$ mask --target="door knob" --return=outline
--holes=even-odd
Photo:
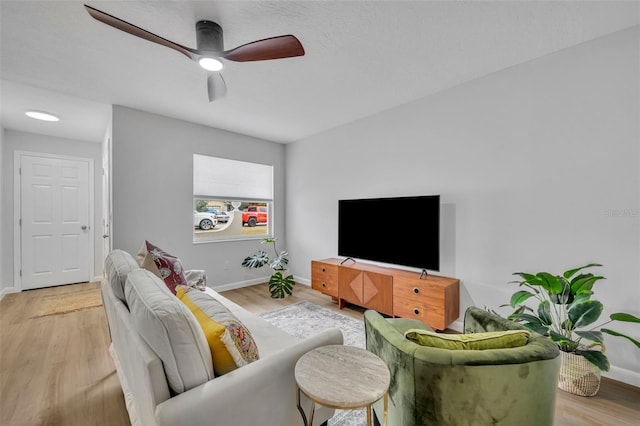
[[[88,229],[88,226],[84,225],[82,225],[81,228],[84,232],[85,231]]]
[[[106,238],[105,239],[109,237],[109,235],[107,234],[103,234],[102,238]]]

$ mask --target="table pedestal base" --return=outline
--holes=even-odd
[[[314,417],[315,409],[316,402],[312,398],[305,394],[311,401],[311,410],[309,421],[301,405],[301,393],[303,393],[298,386],[297,391],[297,407],[303,419],[304,426],[312,426]],[[386,392],[383,397],[383,415],[382,426],[387,426],[388,404],[388,395]],[[373,412],[372,403],[366,405],[366,410],[367,426],[372,426],[373,424],[372,417],[373,419]],[[330,407],[337,409],[357,409],[363,407]]]

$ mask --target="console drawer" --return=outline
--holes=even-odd
[[[311,286],[312,288],[335,298],[338,298],[338,265],[320,262],[316,261],[312,261],[312,270],[311,275],[312,279]]]

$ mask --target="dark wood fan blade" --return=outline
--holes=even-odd
[[[231,50],[224,52],[223,57],[226,59],[239,62],[278,59],[300,56],[305,54],[304,48],[298,39],[292,35],[284,35],[256,41],[242,45]]]
[[[120,30],[141,38],[173,49],[183,54],[189,58],[194,59],[193,55],[196,51],[166,39],[127,22],[85,4],[85,7],[90,15],[97,20]]]
[[[225,96],[227,91],[226,84],[221,74],[219,73],[210,73],[207,80],[207,85],[209,100],[211,102],[218,98]]]

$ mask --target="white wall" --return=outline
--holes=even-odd
[[[624,311],[640,315],[640,236],[639,27],[615,34],[520,65],[287,146],[287,245],[291,255],[291,271],[297,276],[310,278],[310,260],[337,255],[337,201],[342,198],[441,194],[445,228],[440,242],[444,247],[441,274],[461,279],[461,313],[470,305],[498,309],[518,287],[509,283],[515,271],[548,271],[556,273],[591,262],[602,263],[601,273],[608,279],[597,284],[595,296],[605,304],[605,319],[611,311]],[[629,341],[609,336],[606,351],[614,367],[610,375],[640,387],[640,352]],[[610,327],[640,338],[640,326],[623,324]],[[382,226],[373,232],[393,232],[393,223],[381,216]],[[511,310],[497,309],[505,315]]]
[[[0,261],[2,274],[0,280],[5,291],[14,287],[14,237],[13,233],[14,219],[13,215],[14,207],[14,196],[13,192],[14,178],[14,151],[24,151],[89,158],[94,160],[94,273],[99,276],[102,272],[102,260],[103,260],[101,235],[102,205],[101,162],[101,144],[42,135],[6,129],[4,135],[2,161],[2,185],[0,190],[2,201],[2,220],[0,224],[2,236],[0,242],[2,253]]]
[[[284,145],[115,105],[113,109],[112,128],[112,200],[113,218],[112,239],[113,249],[123,249],[135,254],[146,239],[181,259],[186,269],[205,269],[208,274],[208,285],[219,290],[260,282],[270,275],[271,269],[250,270],[240,267],[245,257],[262,248],[258,240],[203,243],[193,244],[193,153],[265,164],[274,165],[274,210],[275,214],[274,233],[284,239]],[[229,269],[224,269],[227,261],[232,265]]]

